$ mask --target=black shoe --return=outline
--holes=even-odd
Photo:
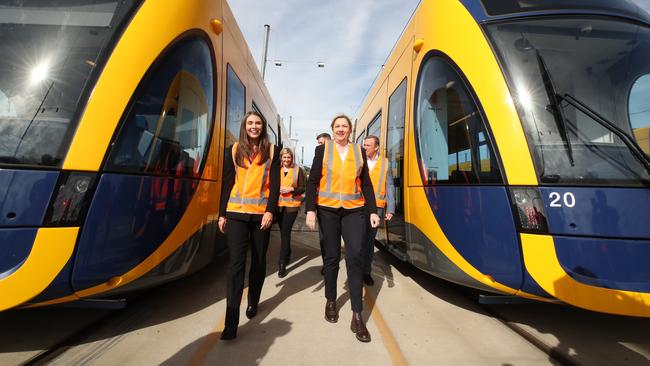
[[[280,278],[284,278],[287,274],[286,264],[279,264],[278,273],[278,277]]]
[[[374,284],[374,280],[370,274],[364,274],[363,277],[363,281],[365,285],[369,286],[373,286]]]
[[[361,313],[353,312],[351,324],[351,331],[355,334],[357,339],[362,342],[366,343],[371,341],[370,335],[365,325],[361,316]]]
[[[323,277],[324,275],[324,271],[325,273],[324,265],[323,267],[321,267],[320,273]]]
[[[251,319],[256,316],[257,312],[257,305],[248,305],[248,306],[245,313],[248,319]]]
[[[237,334],[237,326],[225,326],[224,329],[221,334],[221,340],[231,340],[236,338]]]
[[[336,302],[328,300],[326,303],[325,310],[325,320],[331,323],[336,323],[338,320],[338,314],[336,306]]]

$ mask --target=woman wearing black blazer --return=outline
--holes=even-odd
[[[279,194],[279,174],[280,170],[279,149],[268,141],[267,124],[263,116],[256,112],[252,111],[245,114],[241,124],[239,140],[225,151],[223,169],[223,182],[221,195],[220,214],[218,225],[221,232],[226,234],[229,252],[229,267],[227,285],[227,304],[225,326],[220,339],[230,340],[236,337],[239,320],[239,309],[244,286],[244,273],[246,262],[246,254],[249,242],[251,249],[251,264],[249,275],[248,305],[245,314],[249,319],[257,315],[257,309],[266,273],[266,257],[270,236],[270,228],[276,211]]]
[[[316,147],[315,154],[308,182],[305,201],[307,214],[306,223],[311,230],[315,229],[317,217],[322,228],[324,245],[324,266],[326,305],[325,310],[325,319],[330,322],[338,322],[338,312],[336,308],[338,264],[340,257],[340,240],[342,235],[345,245],[345,255],[352,312],[351,329],[359,341],[369,342],[371,338],[361,316],[363,306],[362,299],[363,254],[362,250],[366,220],[370,220],[371,227],[379,226],[373,187],[370,179],[364,150],[357,144],[349,142],[352,125],[351,120],[345,115],[338,115],[333,120],[331,125],[334,136],[333,140]],[[369,218],[365,212],[371,212]]]

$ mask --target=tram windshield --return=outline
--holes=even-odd
[[[650,164],[647,159],[650,152],[648,134],[650,127],[650,58],[650,28],[613,18],[580,16],[575,17],[526,19],[488,24],[486,30],[504,70],[542,184],[556,184],[646,186],[650,184]]]
[[[101,0],[0,0],[0,165],[60,166],[76,126],[76,119],[82,108],[85,90],[89,89],[93,71],[101,67],[101,57],[121,21],[134,6],[135,1]]]

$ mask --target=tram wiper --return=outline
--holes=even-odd
[[[632,153],[644,166],[650,174],[650,159],[634,139],[626,132],[603,116],[575,97],[565,92],[563,95],[556,95],[557,99],[565,101],[569,104],[589,117],[603,127],[618,136]]]
[[[546,93],[550,103],[546,108],[552,113],[556,123],[561,137],[565,145],[567,153],[571,166],[575,165],[573,156],[572,145],[568,136],[566,119],[562,108],[559,101],[560,97],[555,88],[553,83],[547,66],[539,50],[535,50],[539,68],[541,73]]]

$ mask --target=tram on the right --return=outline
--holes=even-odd
[[[360,143],[369,135],[380,136],[381,152],[389,159],[396,187],[397,213],[380,232],[377,239],[394,255],[438,277],[478,289],[546,301],[558,301],[594,311],[649,318],[650,314],[650,15],[632,0],[422,0],[415,11],[360,108],[355,123],[355,141]]]

